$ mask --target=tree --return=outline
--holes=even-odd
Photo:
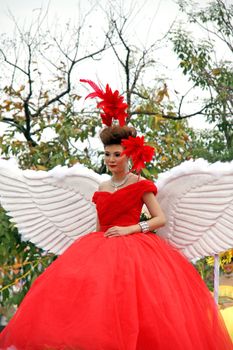
[[[68,23],[64,33],[52,33],[49,29],[45,31],[42,25],[47,15],[41,11],[38,17],[29,27],[24,30],[16,23],[16,36],[11,39],[2,34],[1,40],[0,55],[2,59],[1,70],[5,72],[5,80],[9,83],[0,88],[1,93],[0,108],[0,121],[10,126],[0,138],[1,153],[6,156],[12,155],[17,156],[21,167],[26,168],[33,166],[38,168],[49,167],[59,164],[73,164],[78,158],[83,156],[76,147],[72,147],[72,141],[83,140],[89,135],[93,135],[98,122],[76,112],[76,106],[81,96],[77,92],[73,80],[77,66],[90,59],[99,59],[107,47],[105,37],[101,38],[102,43],[96,43],[90,40],[88,48],[82,45],[86,42],[82,37],[85,30],[84,26],[86,18],[76,27],[71,28]],[[50,142],[43,141],[45,133],[49,130]],[[66,36],[71,38],[67,45]]]
[[[158,62],[154,57],[158,57],[160,48],[162,47],[169,33],[168,32],[159,40],[153,42],[149,45],[139,47],[128,33],[133,10],[131,7],[127,16],[121,4],[118,9],[114,2],[114,9],[110,6],[108,14],[110,31],[111,36],[107,36],[110,46],[114,53],[116,59],[122,72],[122,79],[128,107],[128,122],[135,116],[145,115],[150,116],[159,115],[165,119],[178,121],[189,118],[202,112],[203,109],[190,113],[182,113],[181,108],[182,100],[178,108],[169,96],[169,90],[165,80],[159,76],[155,76],[153,84],[149,90],[144,78],[144,74],[150,72],[153,76]]]
[[[206,118],[209,123],[214,124],[215,129],[223,136],[226,149],[224,159],[228,160],[232,159],[233,139],[233,71],[232,59],[233,49],[232,45],[233,33],[233,5],[228,6],[221,0],[212,1],[208,5],[201,9],[196,6],[190,1],[184,1],[179,1],[180,10],[188,16],[188,21],[196,27],[200,28],[207,33],[207,38],[197,41],[186,31],[181,27],[176,30],[172,33],[171,39],[174,45],[174,50],[178,57],[180,66],[184,74],[188,76],[190,81],[194,84],[194,87],[203,90],[207,95],[203,102],[204,102],[202,113]],[[220,53],[224,50],[224,56],[219,55],[218,44],[223,48]],[[220,137],[222,143],[222,137]]]
[[[160,173],[171,168],[192,157],[193,142],[192,141],[193,130],[188,125],[187,120],[173,120],[164,118],[161,112],[158,108],[157,102],[156,100],[152,101],[149,99],[137,106],[138,115],[131,115],[131,123],[146,136],[147,140],[153,145],[156,151],[155,164],[148,165],[148,170],[144,175],[148,177],[151,173],[155,178]],[[147,91],[143,91],[143,94],[152,94],[152,90],[148,88]],[[148,115],[143,113],[144,110],[153,112],[155,114]]]
[[[211,163],[218,161],[224,162],[229,161],[233,159],[233,148],[228,149],[226,145],[226,140],[224,134],[216,128],[212,130],[200,130],[195,132],[192,137],[193,144],[192,147],[192,152],[193,158],[203,158],[207,160]]]

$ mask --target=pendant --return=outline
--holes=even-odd
[[[128,178],[129,175],[127,174],[125,178],[122,182],[118,183],[115,183],[111,178],[111,183],[114,188],[114,192],[117,191],[118,188],[122,186],[127,182]]]

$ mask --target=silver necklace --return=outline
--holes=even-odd
[[[129,176],[129,174],[127,174],[125,178],[120,182],[117,182],[117,183],[113,181],[112,177],[111,179],[111,184],[115,191],[120,187],[124,185],[127,181]]]

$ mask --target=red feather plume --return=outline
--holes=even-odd
[[[93,98],[98,97],[103,101],[97,102],[97,108],[103,109],[103,113],[101,113],[102,123],[111,127],[113,119],[118,120],[120,126],[125,126],[125,120],[128,114],[124,111],[129,106],[124,101],[123,97],[120,95],[118,90],[113,92],[107,83],[106,87],[106,91],[105,91],[94,83],[94,82],[90,80],[80,79],[81,83],[82,82],[88,83],[95,91],[86,96],[86,98]]]
[[[125,148],[121,155],[125,154],[128,158],[129,156],[132,160],[133,165],[132,170],[134,170],[138,173],[140,173],[141,169],[145,167],[145,163],[151,161],[153,157],[155,150],[153,147],[144,144],[144,136],[140,137],[139,136],[135,137],[128,136],[130,137],[127,139],[123,139],[121,143],[121,145]]]

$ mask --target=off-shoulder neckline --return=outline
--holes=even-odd
[[[129,187],[134,186],[132,185],[139,184],[141,182],[150,182],[152,181],[147,179],[144,179],[137,181],[121,188],[116,191],[111,192],[107,191],[95,191],[95,193],[107,193],[111,195],[112,194],[120,193],[118,192],[128,188]]]

